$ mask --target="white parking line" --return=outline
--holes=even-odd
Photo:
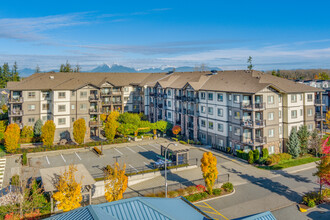
[[[147,149],[139,145],[137,146],[146,151],[149,151]]]
[[[61,153],[61,156],[64,162],[66,163],[66,161],[63,155]]]
[[[49,160],[47,156],[45,156],[47,162],[50,166],[50,164]]]
[[[150,165],[148,163],[144,162],[145,165]]]
[[[136,168],[129,164],[129,166],[135,170],[136,170],[137,173],[138,171]]]
[[[161,149],[159,147],[155,147],[154,145],[150,144],[148,145],[158,150]]]
[[[116,150],[119,154],[123,155],[124,154],[117,149],[115,147],[114,150]]]
[[[126,147],[127,149],[134,153],[137,153],[135,151],[128,147]]]
[[[81,157],[76,153],[78,152],[75,152],[76,156],[80,159],[78,160],[81,160]]]

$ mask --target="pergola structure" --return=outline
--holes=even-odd
[[[179,144],[177,145],[170,145],[168,148],[166,158],[167,159],[172,161],[174,165],[186,164],[189,160],[189,147]],[[161,145],[161,156],[164,157],[165,157],[165,150],[167,146],[168,145]]]
[[[51,212],[52,214],[54,210],[53,199],[53,193],[57,191],[55,184],[57,181],[59,176],[63,174],[64,172],[69,170],[69,166],[61,166],[59,167],[55,167],[40,169],[40,172],[44,189],[44,190],[50,194],[51,206]],[[74,174],[77,182],[81,181],[82,195],[84,198],[84,195],[88,195],[89,205],[91,204],[92,191],[92,187],[95,183],[95,181],[83,164],[78,164],[74,166],[76,166],[77,170]]]

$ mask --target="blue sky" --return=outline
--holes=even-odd
[[[1,2],[0,13],[0,61],[12,63],[16,60],[20,68],[34,68],[38,64],[42,70],[56,69],[67,60],[72,64],[80,64],[83,70],[88,70],[104,63],[111,64],[116,63],[137,68],[144,68],[164,66],[197,66],[202,64],[219,67],[225,69],[245,69],[247,57],[252,56],[256,69],[265,70],[276,69],[313,68],[330,68],[330,19],[328,10],[330,6],[329,1],[253,1],[221,1],[177,1],[168,0],[164,1],[98,1],[61,1],[12,0]]]

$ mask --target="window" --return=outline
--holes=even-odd
[[[313,109],[311,108],[307,110],[307,112],[308,116],[312,116],[313,114]]]
[[[42,95],[43,99],[48,99],[50,97],[50,93],[48,92],[42,92]]]
[[[42,104],[42,110],[49,110],[49,104]]]
[[[313,100],[313,95],[312,94],[308,94],[307,96],[307,100],[308,102],[312,102]]]
[[[172,117],[172,116],[171,112],[168,112],[168,118],[171,119]]]
[[[279,119],[283,118],[282,117],[282,112],[283,111],[279,110]]]
[[[274,129],[269,129],[268,132],[268,137],[274,137]]]
[[[208,124],[208,128],[211,129],[213,129],[213,122],[209,122]]]
[[[205,100],[205,92],[201,92],[201,99]]]
[[[223,94],[217,94],[217,100],[221,102],[223,102]]]
[[[206,125],[205,120],[201,120],[201,127],[206,127]]]
[[[238,95],[234,95],[234,103],[239,103],[240,101],[240,96]]]
[[[303,116],[303,111],[304,110],[300,109],[300,116]]]
[[[35,92],[28,92],[28,98],[31,99],[35,98],[36,94]]]
[[[313,124],[308,124],[308,130],[311,131],[313,130]]]
[[[271,147],[268,147],[269,154],[273,154],[276,152],[274,151],[275,147],[273,146],[269,146]]]
[[[235,130],[234,134],[238,136],[240,135],[240,128],[235,128]]]
[[[208,93],[208,99],[209,101],[213,101],[213,93]]]
[[[124,97],[124,101],[128,101],[128,97]],[[135,98],[135,97],[134,96],[134,98]]]
[[[208,107],[208,113],[209,115],[213,115],[213,107]]]
[[[223,109],[219,108],[217,110],[218,116],[223,117]]]
[[[268,120],[271,120],[269,121],[274,120],[274,112],[269,112],[268,115]]]
[[[229,110],[229,116],[232,116],[232,110]]]
[[[228,100],[231,101],[232,99],[232,95],[231,94],[228,96]]]
[[[124,92],[128,92],[130,90],[126,87],[124,87]],[[136,91],[136,88],[134,88],[135,90],[133,91]]]
[[[58,125],[65,125],[66,123],[66,118],[58,118]]]
[[[302,94],[297,95],[299,96],[299,100],[302,101]]]
[[[201,139],[204,140],[206,139],[206,135],[202,133],[201,135]]]
[[[171,90],[168,90],[167,92],[168,96],[171,96]]]
[[[224,146],[224,142],[221,138],[219,141],[219,146],[223,147]]]
[[[42,116],[42,121],[47,121],[47,116]]]
[[[268,101],[268,104],[274,104],[274,96],[272,95],[267,97]]]
[[[234,111],[234,118],[236,119],[240,119],[240,112],[236,111],[235,113]]]
[[[75,91],[72,91],[71,94],[71,96],[75,96]]]
[[[221,125],[219,122],[218,126],[218,130],[219,132],[223,132],[224,127],[222,123]]]
[[[80,104],[80,110],[87,110],[87,105],[85,104]]]
[[[58,98],[61,99],[66,98],[66,93],[64,92],[59,92],[58,94]]]
[[[229,129],[230,133],[232,130],[232,126],[230,124]]]
[[[32,104],[28,105],[28,111],[34,111],[35,109],[35,104]]]
[[[80,98],[86,98],[87,96],[87,91],[81,91],[80,94]]]
[[[171,101],[168,101],[168,106],[170,109],[171,105]]]
[[[205,113],[206,106],[205,108],[205,106],[201,106],[201,112],[204,113]]]
[[[279,97],[279,103],[282,103],[282,95],[279,95],[278,99]]]
[[[72,119],[72,122],[76,121],[75,120],[74,116]]]
[[[293,119],[297,118],[297,110],[291,110],[291,118]]]
[[[297,101],[297,95],[296,94],[292,94],[291,97],[291,101],[292,103],[296,103]]]
[[[75,109],[75,105],[73,103],[71,106],[72,111],[73,110]]]
[[[35,118],[28,118],[28,122],[30,123],[34,123],[35,122]]]
[[[58,108],[58,112],[65,112],[66,110],[66,106],[64,105],[59,105]]]

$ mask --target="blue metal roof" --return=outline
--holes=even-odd
[[[243,217],[235,219],[236,220],[276,220],[276,219],[270,211],[265,212],[256,214]]]
[[[175,198],[160,198],[138,197],[112,202],[96,205],[92,205],[84,207],[68,212],[50,217],[49,219],[58,220],[78,219],[95,220],[101,219],[114,220],[146,220],[144,219],[161,220],[182,219],[197,220],[208,219],[206,214],[205,215],[191,204],[185,201],[179,197]]]

